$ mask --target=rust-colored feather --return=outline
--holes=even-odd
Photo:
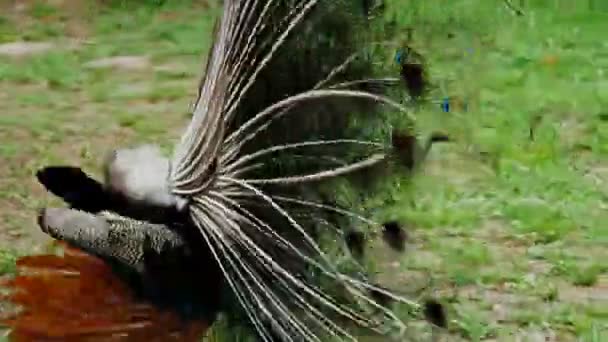
[[[3,282],[2,287],[8,290],[9,294],[0,299],[11,303],[19,309],[0,320],[0,325],[5,325],[12,330],[9,336],[9,341],[173,341],[198,341],[207,329],[210,323],[202,321],[185,321],[172,312],[160,310],[153,305],[138,298],[131,289],[128,284],[115,274],[110,266],[100,259],[66,246],[64,255],[43,255],[22,257],[17,262],[18,276]]]

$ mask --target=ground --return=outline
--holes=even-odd
[[[375,252],[383,280],[398,288],[410,289],[431,279],[429,294],[440,298],[449,306],[451,340],[496,341],[608,341],[608,153],[608,43],[604,37],[608,29],[608,9],[591,8],[590,1],[527,1],[523,16],[517,16],[500,1],[457,0],[448,2],[392,0],[386,26],[395,28],[395,42],[403,42],[407,26],[414,28],[409,44],[424,56],[434,88],[430,95],[437,103],[449,95],[453,104],[450,112],[444,113],[436,102],[415,111],[422,134],[435,130],[447,132],[455,142],[436,146],[411,186],[404,184],[378,199],[377,219],[397,219],[406,223],[412,239],[404,256]],[[82,164],[87,171],[99,176],[100,159],[113,147],[152,142],[170,147],[189,118],[189,106],[194,97],[215,13],[201,1],[193,5],[181,0],[163,7],[137,6],[127,11],[57,0],[4,2],[0,7],[0,222],[0,273],[10,273],[16,255],[41,251],[48,241],[35,225],[36,209],[58,203],[34,179],[35,170],[48,164]],[[397,46],[386,45],[387,63],[391,63]]]

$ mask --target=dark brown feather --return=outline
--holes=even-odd
[[[396,151],[397,157],[404,166],[409,170],[413,170],[416,163],[416,151],[418,142],[416,136],[408,133],[397,130],[393,130],[392,137],[392,146]]]
[[[425,92],[427,88],[427,84],[424,67],[421,63],[402,63],[400,73],[405,85],[405,86],[409,94],[415,99],[420,98]]]
[[[387,244],[390,247],[394,250],[400,252],[404,252],[406,243],[408,239],[407,233],[401,226],[397,221],[390,221],[383,224],[383,228],[382,235],[384,240]]]
[[[361,259],[364,257],[365,243],[366,245],[365,236],[363,233],[359,231],[352,230],[345,233],[345,241],[348,248],[352,255],[357,259]]]
[[[425,303],[424,308],[424,314],[426,319],[432,324],[438,327],[447,328],[447,316],[444,309],[443,305],[434,299],[430,299]]]
[[[425,160],[431,148],[434,143],[451,141],[448,135],[440,132],[433,132],[424,145],[422,146],[416,136],[406,131],[402,131],[395,128],[392,133],[392,145],[395,151],[397,158],[401,163],[404,166],[410,171],[414,170],[419,164]]]

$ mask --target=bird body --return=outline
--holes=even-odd
[[[140,301],[177,312],[193,322],[210,323],[219,310],[236,319],[244,318],[259,341],[319,341],[326,336],[341,341],[357,339],[352,330],[352,324],[389,338],[391,330],[404,331],[404,323],[379,295],[414,307],[418,305],[393,292],[377,286],[366,272],[349,273],[340,270],[330,249],[321,244],[323,236],[344,236],[342,228],[325,224],[329,215],[339,216],[337,224],[357,220],[360,225],[379,230],[379,225],[364,216],[339,206],[331,182],[345,180],[382,163],[390,156],[384,143],[361,139],[361,131],[351,125],[355,118],[369,127],[382,124],[381,107],[408,114],[405,108],[376,90],[387,81],[370,77],[373,70],[370,60],[360,57],[362,38],[359,24],[365,20],[348,0],[226,0],[221,18],[215,28],[214,39],[191,120],[170,158],[165,158],[155,146],[118,149],[105,161],[103,184],[70,166],[43,169],[37,177],[50,191],[64,198],[72,209],[48,209],[41,213],[39,223],[45,232],[107,262],[127,276],[126,283],[140,295]],[[229,304],[218,302],[219,293],[232,299]],[[66,174],[78,174],[73,183],[66,184]],[[207,317],[196,312],[212,311]]]

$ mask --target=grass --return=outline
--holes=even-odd
[[[608,98],[608,46],[604,38],[608,25],[608,9],[589,10],[589,1],[526,1],[524,17],[515,16],[499,1],[456,0],[452,2],[388,0],[387,29],[393,26],[396,43],[406,40],[405,27],[414,27],[410,45],[424,55],[434,87],[430,95],[436,102],[447,96],[467,102],[469,108],[443,113],[437,104],[425,104],[415,112],[422,134],[438,129],[449,133],[456,142],[435,147],[428,162],[411,185],[399,184],[379,197],[370,199],[376,220],[397,219],[406,223],[414,241],[395,267],[395,255],[377,252],[376,261],[386,282],[407,290],[419,287],[413,279],[432,280],[433,294],[449,305],[452,339],[514,341],[515,337],[554,336],[560,341],[600,341],[608,339],[608,230],[602,222],[608,222]],[[80,164],[95,173],[104,153],[111,147],[153,141],[169,148],[187,120],[189,102],[193,99],[208,41],[203,33],[211,31],[214,11],[182,1],[159,7],[142,6],[89,9],[58,8],[42,2],[31,1],[25,12],[0,11],[0,43],[18,40],[51,41],[58,47],[51,51],[22,59],[0,58],[0,178],[0,273],[12,272],[16,253],[30,252],[44,241],[34,227],[34,210],[50,200],[32,178],[36,169],[50,163]],[[152,67],[142,70],[120,71],[86,68],[87,61],[114,55],[146,55]],[[386,65],[391,65],[395,49],[386,47]]]

